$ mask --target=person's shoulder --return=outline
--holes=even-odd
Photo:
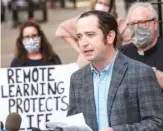
[[[141,62],[128,57],[127,55],[126,57],[128,60],[129,65],[132,65],[139,66],[137,65],[142,66],[149,66]]]
[[[130,44],[123,45],[119,48],[120,52],[122,52],[124,55],[126,51],[127,53],[127,51],[132,49],[136,46],[133,45],[133,43],[128,43]]]
[[[150,69],[151,70],[153,69],[148,65],[144,63],[133,59],[128,57],[129,56],[125,56],[128,62],[128,69],[131,70],[135,70],[135,73],[138,74],[144,74],[142,73],[147,71],[147,73]]]
[[[75,37],[76,28],[76,24],[78,17],[74,17],[74,18],[69,19],[62,22],[61,22],[57,28],[55,35],[61,37],[66,37],[71,36]]]
[[[158,55],[155,55],[159,58],[157,59],[162,58],[163,54],[163,37],[158,37],[157,41],[153,48],[156,49],[156,54]],[[161,60],[162,62],[162,59]]]
[[[17,58],[14,58],[11,63],[10,66],[11,67],[20,67],[21,65],[20,59],[19,61]]]
[[[50,58],[48,59],[50,60],[52,64],[58,65],[62,64],[62,62],[60,58],[56,53],[55,55],[54,55]]]
[[[159,37],[157,41],[157,44],[160,46],[158,47],[162,47],[161,50],[163,47],[163,37]],[[163,50],[162,49],[162,51],[163,51]]]
[[[83,67],[79,69],[72,74],[72,79],[82,78],[84,75],[84,73],[88,73],[90,70],[90,65],[88,64]]]

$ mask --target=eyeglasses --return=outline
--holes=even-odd
[[[126,23],[128,24],[126,25],[130,28],[132,28],[136,25],[139,27],[145,27],[147,22],[150,22],[155,20],[155,18],[151,18],[153,19],[139,21],[135,22]]]
[[[29,35],[23,36],[24,41],[25,40],[29,40],[30,38],[34,39],[40,36],[37,34],[31,34],[33,35]]]

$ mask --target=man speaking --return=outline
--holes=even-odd
[[[84,115],[86,123],[95,131],[162,131],[163,129],[163,95],[160,88],[158,83],[154,72],[151,67],[137,61],[133,60],[122,54],[116,49],[117,35],[117,26],[118,26],[114,17],[107,13],[99,11],[90,11],[82,14],[79,18],[77,22],[77,36],[80,49],[84,56],[90,63],[73,74],[71,78],[70,85],[70,98],[69,103],[68,116],[82,112]]]

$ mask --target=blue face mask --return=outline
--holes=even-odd
[[[28,53],[35,53],[39,51],[40,50],[40,46],[41,38],[40,37],[36,37],[36,38],[25,40],[22,41],[23,45],[25,49]]]

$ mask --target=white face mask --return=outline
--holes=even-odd
[[[98,3],[96,3],[95,8],[95,10],[104,11],[104,12],[108,12],[110,8],[108,6]]]
[[[38,37],[31,39],[27,40],[23,40],[22,42],[25,49],[28,53],[34,53],[39,51],[40,47],[41,38],[39,37]]]

